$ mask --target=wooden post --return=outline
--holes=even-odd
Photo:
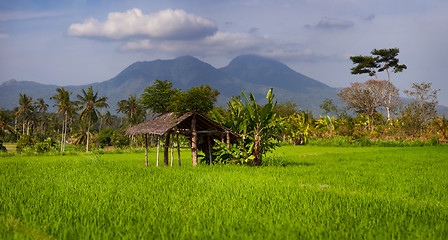
[[[180,150],[179,138],[179,134],[176,135],[177,140],[178,154],[178,163],[180,167],[181,165]]]
[[[156,165],[158,168],[159,164],[159,154],[160,140],[158,135],[157,137],[157,160]]]
[[[208,136],[208,143],[209,157],[209,162],[211,166],[212,164],[212,159],[213,161],[212,156],[212,152],[211,145],[210,136]]]
[[[198,162],[197,143],[197,139],[196,124],[196,116],[197,115],[193,114],[192,119],[192,127],[191,125],[192,131],[192,145],[191,143],[192,151],[192,164],[193,166],[197,166]]]
[[[164,148],[164,165],[165,167],[168,166],[169,162],[169,158],[168,153],[169,155],[169,150],[170,138],[171,132],[167,132],[166,134]]]
[[[172,142],[171,140],[172,144],[171,142],[171,163],[170,165],[172,168],[173,164],[174,156],[173,158],[174,144],[174,138]]]
[[[148,166],[148,141],[147,134],[144,135],[145,139],[145,165]]]

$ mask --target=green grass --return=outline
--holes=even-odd
[[[187,151],[182,151],[183,167],[155,168],[155,151],[150,152],[150,167],[144,167],[144,153],[96,154],[58,156],[14,156],[0,158],[0,239],[199,239],[380,239],[445,239],[448,233],[448,146],[433,146],[400,148],[376,147],[361,148],[347,147],[283,146],[265,159],[268,166],[258,167],[236,166],[205,166],[191,167],[191,154]]]

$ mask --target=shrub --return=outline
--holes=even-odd
[[[0,152],[7,152],[6,146],[5,148],[1,142],[0,145]]]
[[[55,149],[56,145],[56,141],[55,140],[51,138],[48,138],[43,141],[44,142],[39,142],[34,145],[34,150],[38,153],[42,153],[49,152]]]
[[[16,151],[20,153],[21,152],[26,148],[31,148],[33,147],[33,143],[30,135],[22,135],[18,141],[17,143],[16,150]]]

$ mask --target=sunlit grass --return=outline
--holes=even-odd
[[[159,239],[163,238],[178,239],[198,238],[203,239],[298,239],[329,238],[333,239],[356,238],[385,239],[397,238],[444,239],[448,234],[448,147],[390,148],[359,148],[300,146],[283,146],[265,159],[274,163],[269,166],[258,167],[238,166],[205,166],[191,167],[191,152],[182,151],[182,167],[176,166],[176,157],[172,168],[155,167],[155,149],[150,150],[150,167],[144,167],[144,153],[94,154],[59,156],[15,156],[0,158],[0,238],[12,238],[16,235],[21,236],[32,230],[36,236],[64,239]],[[10,227],[15,223],[18,227]]]

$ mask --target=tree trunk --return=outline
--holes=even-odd
[[[87,153],[89,150],[89,145],[90,131],[90,120],[88,124],[88,129],[86,133],[87,138],[86,151]]]
[[[67,130],[67,126],[68,118],[67,120],[67,115],[66,113],[64,125],[64,129],[63,132],[64,130],[63,137],[63,151],[65,151],[66,139]]]
[[[226,138],[227,144],[227,149],[230,149],[230,135],[229,131],[226,131],[226,136],[227,140]]]
[[[253,161],[253,165],[257,165],[256,166],[260,165],[259,152],[259,142],[260,142],[258,134],[256,134],[255,137],[254,147],[254,151],[253,155],[254,157]]]

